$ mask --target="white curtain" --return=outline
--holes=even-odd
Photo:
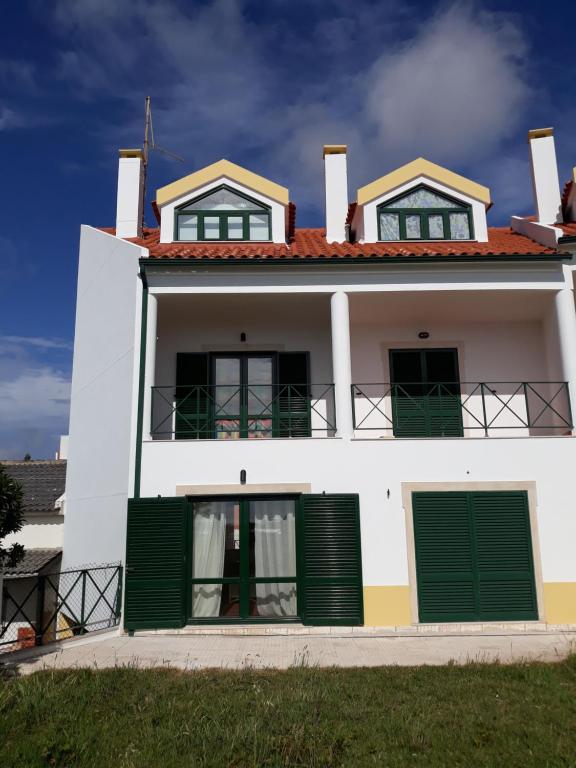
[[[193,530],[193,578],[222,578],[224,569],[227,510],[231,506],[229,502],[211,502],[195,504]],[[222,591],[222,584],[193,584],[193,617],[198,618],[208,618],[219,617]]]
[[[295,505],[293,501],[283,500],[251,502],[251,510],[254,521],[254,534],[255,576],[260,578],[281,577],[296,577]],[[257,611],[259,616],[274,618],[296,616],[296,583],[266,583],[256,585],[256,595]]]

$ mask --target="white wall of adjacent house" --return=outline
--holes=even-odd
[[[286,224],[285,220],[286,210],[284,205],[227,177],[222,177],[163,205],[160,210],[161,221],[160,228],[160,242],[165,243],[175,242],[175,212],[177,208],[187,202],[195,199],[224,184],[242,194],[261,202],[271,209],[271,240],[275,243],[286,243]]]
[[[144,253],[139,247],[84,225],[81,232],[69,439],[69,456],[67,469],[63,569],[80,565],[118,561],[124,557],[127,498],[132,495],[137,401],[142,282],[138,279],[139,259]]]
[[[378,242],[378,206],[406,192],[420,184],[424,184],[430,188],[463,202],[463,203],[471,206],[474,226],[473,240],[486,243],[488,239],[486,208],[484,203],[425,176],[420,176],[363,205],[358,207],[355,218],[357,223],[359,217],[363,218],[356,236],[359,242],[371,243]]]
[[[36,515],[31,519],[26,520],[20,531],[14,534],[7,536],[5,540],[6,545],[10,545],[16,543],[23,545],[25,549],[42,548],[62,548],[64,537],[64,516],[57,514],[51,514],[47,515]]]

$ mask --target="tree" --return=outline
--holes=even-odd
[[[0,572],[5,565],[12,567],[21,561],[24,555],[24,547],[19,544],[14,544],[8,547],[3,546],[4,538],[12,533],[16,533],[22,528],[23,520],[23,512],[22,507],[23,493],[22,486],[8,475],[4,467],[0,463]]]

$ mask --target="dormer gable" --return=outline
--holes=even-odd
[[[452,240],[472,240],[483,242],[488,241],[486,213],[491,204],[489,189],[466,178],[422,158],[413,161],[359,189],[357,193],[357,204],[350,226],[351,237],[358,242]]]
[[[286,243],[286,213],[289,203],[288,189],[226,160],[222,160],[157,190],[156,201],[160,218],[160,243],[182,242],[217,242],[269,241],[279,243]]]

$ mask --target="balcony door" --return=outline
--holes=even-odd
[[[213,422],[216,437],[222,439],[233,439],[241,437],[273,437],[273,391],[275,376],[275,357],[271,354],[262,354],[214,354],[212,361],[212,380],[214,384],[214,403]]]
[[[463,433],[457,349],[452,348],[429,348],[425,349],[391,349],[389,355],[390,362],[393,426],[394,435],[398,437],[417,437],[462,436]]]

